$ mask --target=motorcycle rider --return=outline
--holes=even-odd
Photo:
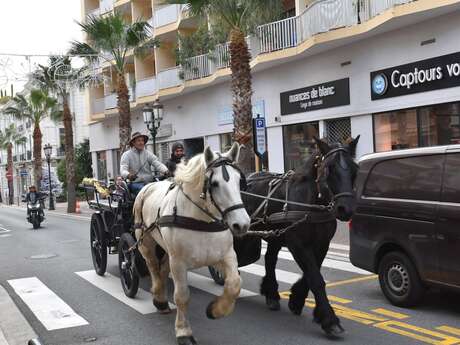
[[[26,202],[31,204],[35,204],[39,199],[40,205],[40,209],[39,214],[44,217],[43,205],[43,201],[40,199],[45,195],[42,193],[37,191],[36,186],[32,184],[29,188],[29,191],[26,196]],[[29,208],[27,208],[27,216],[29,216],[30,212]]]
[[[153,181],[154,179],[154,170],[164,175],[169,175],[169,169],[152,153],[144,148],[148,140],[148,136],[144,135],[139,132],[133,133],[129,144],[131,148],[122,155],[120,162],[120,173],[123,178],[131,180],[130,191],[135,195],[137,195],[144,185]]]
[[[181,161],[184,156],[184,148],[182,143],[178,142],[177,142],[172,145],[171,156],[166,163],[166,165],[168,168],[173,177],[177,166]]]

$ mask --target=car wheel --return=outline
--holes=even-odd
[[[389,252],[382,259],[379,266],[379,281],[381,289],[388,300],[394,305],[402,307],[406,307],[415,306],[423,296],[425,290],[415,267],[411,260],[403,252]]]

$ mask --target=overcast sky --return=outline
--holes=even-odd
[[[69,41],[76,40],[81,40],[81,31],[75,21],[81,21],[81,11],[80,0],[0,0],[0,89],[9,89],[9,83],[14,79],[24,79],[24,73],[28,71],[29,64],[25,58],[19,57],[7,59],[4,54],[10,53],[21,54],[38,54],[65,53],[69,47]],[[21,86],[22,82],[18,80],[14,83],[17,92]],[[32,63],[43,62],[37,58],[32,58]]]

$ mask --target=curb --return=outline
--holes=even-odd
[[[64,217],[68,217],[76,219],[84,219],[86,220],[91,219],[92,213],[69,214],[67,213],[56,211],[57,210],[51,211],[45,209],[45,218],[47,214],[50,214],[56,216]],[[9,205],[4,205],[4,207],[26,210],[25,206]]]
[[[30,341],[38,340],[38,337],[28,322],[22,314],[4,287],[0,284],[0,344],[13,345],[23,345],[25,344],[38,345],[42,343],[38,342],[34,342],[30,343]]]

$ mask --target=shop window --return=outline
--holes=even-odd
[[[318,137],[318,122],[314,122],[310,123],[305,123],[283,126],[284,155],[285,163],[284,161],[285,171],[295,169],[303,164],[311,155],[314,149],[314,142],[313,138],[314,136]]]
[[[351,127],[350,118],[342,118],[340,119],[330,120],[326,121],[326,138],[328,143],[333,144],[339,142],[343,142],[351,137]]]
[[[375,151],[378,152],[398,149],[413,148],[418,146],[417,119],[416,109],[405,110],[375,115],[374,116]]]
[[[377,197],[403,199],[422,200],[438,201],[440,192],[441,181],[444,155],[433,155],[429,156],[414,157],[389,160],[379,163],[372,171],[366,185],[364,195],[368,197]]]
[[[419,110],[420,132],[420,146],[448,145],[451,144],[460,144],[460,103],[452,103],[420,108]]]

